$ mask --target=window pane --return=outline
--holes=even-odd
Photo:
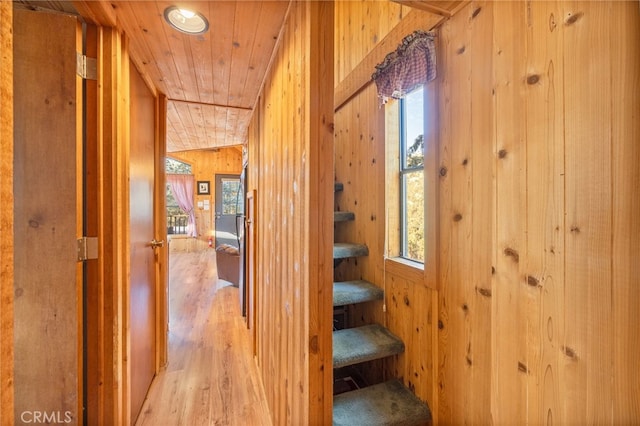
[[[191,174],[191,165],[172,158],[167,157],[165,160],[165,169],[167,173],[176,174]]]
[[[423,167],[424,162],[424,90],[422,87],[406,95],[403,104],[402,125],[404,130],[403,147],[403,168]]]
[[[423,169],[405,174],[403,180],[404,207],[403,212],[403,256],[420,262],[424,262],[425,247],[424,235],[424,174]]]
[[[237,212],[237,200],[240,183],[239,179],[222,179],[222,214],[227,215],[235,215]]]

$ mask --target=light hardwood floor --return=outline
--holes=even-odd
[[[169,302],[170,306],[169,364],[154,380],[136,425],[170,426],[179,425],[271,425],[261,381],[250,348],[250,336],[239,310],[238,289],[216,278],[215,250],[204,250],[196,253],[172,252],[170,258]]]

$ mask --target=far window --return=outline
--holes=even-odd
[[[424,144],[425,125],[424,88],[422,86],[401,98],[399,107],[400,165],[399,175],[400,179],[400,256],[419,262],[424,263],[425,249],[425,229]]]
[[[241,204],[244,200],[243,197],[239,196],[240,186],[240,179],[222,178],[222,214],[227,215],[235,215],[241,212],[243,208]]]
[[[171,189],[171,185],[167,182],[166,187],[167,228],[167,234],[187,234],[188,216],[179,206]],[[165,160],[165,170],[167,174],[191,174],[192,170],[191,165],[175,159],[167,157]]]

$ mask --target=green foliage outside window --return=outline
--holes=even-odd
[[[425,250],[425,220],[424,153],[424,89],[420,87],[401,100],[400,140],[401,158],[400,176],[401,182],[401,198],[400,202],[401,224],[401,256],[420,262],[424,262]]]
[[[234,215],[240,213],[240,205],[237,203],[242,200],[242,197],[239,197],[240,181],[239,179],[222,179],[222,214],[227,215]]]
[[[404,214],[405,218],[404,222],[406,239],[404,256],[419,261],[424,261],[425,249],[424,206],[424,170],[419,170],[414,172],[405,174],[404,179],[405,192],[404,205]]]

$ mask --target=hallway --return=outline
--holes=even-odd
[[[137,426],[148,425],[161,426],[198,425],[271,425],[264,394],[255,363],[250,354],[250,337],[244,321],[239,312],[238,289],[217,278],[214,250],[202,250],[197,252],[174,252],[170,253],[169,281],[170,327],[169,338],[169,364],[154,380],[137,422]]]

